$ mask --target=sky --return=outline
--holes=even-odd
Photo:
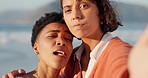
[[[116,1],[120,2],[119,1],[132,4],[143,5],[148,6],[148,0],[114,0]]]
[[[49,3],[50,2],[55,1],[53,0],[0,0],[0,12],[6,11],[9,10],[21,10],[22,9],[26,10],[33,9],[39,7],[40,7]]]
[[[50,2],[54,1],[55,0],[0,0],[0,12],[3,12],[9,10],[22,10],[20,9],[27,10],[32,9],[43,6],[44,5]],[[148,0],[113,0],[119,2],[121,1],[122,2],[136,4],[144,5],[148,5]]]

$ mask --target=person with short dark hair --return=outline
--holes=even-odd
[[[31,41],[33,49],[38,58],[38,64],[36,69],[23,75],[22,75],[18,77],[29,78],[58,78],[59,76],[60,71],[67,63],[69,59],[73,49],[72,43],[73,39],[73,35],[71,34],[62,18],[62,14],[61,14],[54,12],[52,13],[47,13],[46,12],[45,17],[41,17],[38,21],[37,20],[34,26],[33,25]]]

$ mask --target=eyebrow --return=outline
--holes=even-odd
[[[66,8],[71,8],[71,5],[67,5],[63,7],[63,9]]]
[[[65,32],[71,35],[73,34],[69,31],[65,30]]]
[[[72,5],[67,5],[63,7],[63,9],[66,8],[70,8],[71,6]],[[83,1],[81,0],[75,0],[78,2]]]
[[[46,33],[53,32],[60,32],[60,30],[51,30]]]

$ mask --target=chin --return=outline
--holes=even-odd
[[[83,35],[79,35],[75,37],[78,39],[84,38],[84,36]]]
[[[64,68],[65,65],[61,65],[61,64],[53,67],[56,69],[61,70],[63,68]]]
[[[54,67],[54,68],[61,69],[65,67],[66,65],[66,63],[57,63],[59,64],[55,64]]]

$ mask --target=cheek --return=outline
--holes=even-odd
[[[73,50],[73,46],[71,44],[72,48],[71,46],[69,50],[72,51]]]
[[[70,31],[71,33],[73,29],[72,26],[72,22],[70,20],[66,20],[64,19],[68,28]]]
[[[98,16],[96,12],[93,13],[89,14],[89,17],[88,15],[87,20],[90,20],[87,22],[89,22],[93,25],[91,26],[95,26],[99,24],[100,20],[99,14]],[[93,20],[93,21],[92,22],[92,20]]]
[[[70,24],[71,23],[70,19],[71,17],[67,15],[64,15],[64,19],[66,23],[66,24]]]
[[[47,51],[48,50],[49,52],[50,48],[52,48],[53,43],[51,43],[52,41],[47,40],[43,40],[39,42],[39,50],[42,51]]]
[[[71,53],[73,50],[73,45],[71,44],[72,47],[70,49]]]
[[[73,48],[73,47],[72,43],[68,43],[70,44],[67,44],[69,52],[70,54],[72,52]]]
[[[90,12],[85,15],[86,16],[88,17],[85,17],[93,22],[92,20],[98,20],[99,16],[98,12]]]

